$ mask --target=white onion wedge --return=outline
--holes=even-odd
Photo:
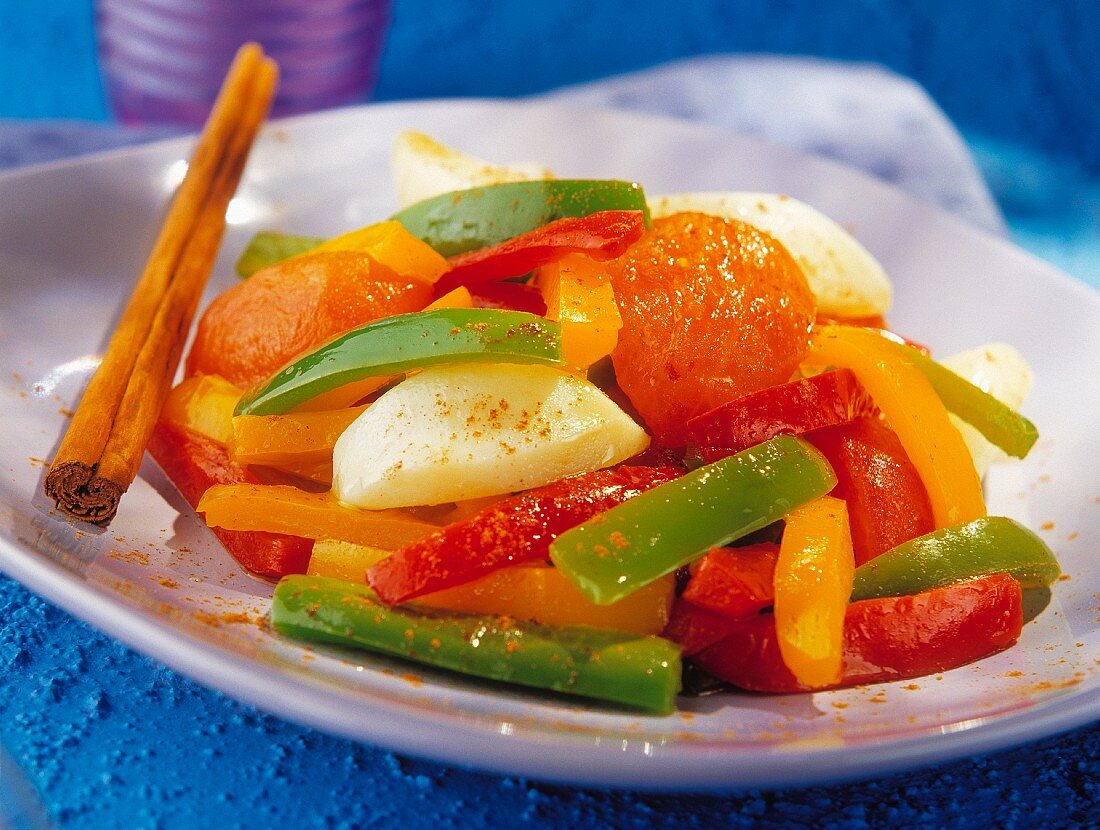
[[[333,491],[343,503],[367,509],[430,505],[508,493],[548,484],[564,477],[610,466],[642,451],[650,442],[646,433],[596,386],[562,370],[540,365],[466,364],[432,367],[408,378],[380,397],[339,437],[334,450]]]
[[[939,361],[945,366],[963,378],[999,400],[1014,410],[1019,410],[1030,391],[1033,381],[1032,370],[1021,354],[1013,347],[1004,343],[989,343]],[[972,456],[979,476],[984,476],[991,464],[1010,460],[1006,454],[983,437],[976,429],[952,414],[951,419],[959,430]]]
[[[391,156],[391,170],[401,208],[443,193],[506,182],[549,179],[554,177],[550,170],[538,164],[520,164],[512,166],[498,166],[445,146],[425,134],[413,131],[404,131],[397,136]]]

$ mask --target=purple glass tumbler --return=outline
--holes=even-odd
[[[373,89],[392,0],[97,0],[96,17],[100,61],[110,104],[120,120],[129,123],[203,124],[237,47],[254,39],[280,64],[280,80],[272,114],[286,115],[364,101]]]

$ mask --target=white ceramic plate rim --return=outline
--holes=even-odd
[[[0,539],[0,569],[40,595],[130,646],[211,687],[286,718],[333,733],[418,756],[503,773],[519,773],[573,783],[657,789],[698,790],[819,783],[882,774],[1014,745],[1092,722],[1100,715],[1100,689],[1043,703],[1019,713],[960,723],[943,723],[938,729],[886,742],[847,743],[838,747],[781,747],[773,752],[746,756],[717,743],[702,749],[672,742],[648,754],[557,731],[552,725],[527,724],[505,735],[484,717],[462,718],[443,713],[427,719],[422,708],[406,711],[393,707],[368,712],[339,686],[311,676],[306,671],[282,662],[278,672],[263,664],[243,660],[231,649],[175,629],[120,602],[35,553]],[[111,158],[188,146],[189,139],[175,139],[141,148],[117,150],[76,160],[26,168],[0,176],[0,182],[50,169],[73,170]],[[1004,242],[975,229],[967,231],[1026,261],[1086,303],[1096,304],[1096,293]],[[381,105],[413,115],[420,108],[478,106],[506,108],[532,105],[508,103],[450,101]],[[282,127],[347,116],[346,110],[280,121]],[[913,204],[913,211],[941,218],[946,215],[932,206]],[[575,753],[583,750],[597,763],[577,764]],[[861,175],[837,165],[816,159],[849,177]],[[640,124],[664,119],[616,114],[620,119],[636,118]],[[886,185],[863,176],[870,187],[892,190]],[[446,741],[440,741],[435,728],[449,729]],[[692,129],[720,134],[719,130],[692,125]],[[567,107],[538,105],[568,113]]]

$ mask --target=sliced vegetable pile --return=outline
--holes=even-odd
[[[190,376],[171,392],[149,450],[242,566],[279,581],[271,609],[272,626],[289,637],[363,648],[480,677],[661,713],[674,709],[684,660],[734,687],[792,693],[948,670],[1010,646],[1022,631],[1022,590],[1051,585],[1060,572],[1052,553],[1038,537],[1009,518],[987,517],[979,477],[993,459],[1026,456],[1038,433],[1016,410],[1031,383],[1026,362],[1000,343],[943,363],[885,328],[892,288],[881,266],[841,227],[802,203],[775,194],[681,194],[648,201],[637,183],[556,178],[540,167],[494,167],[408,132],[399,138],[394,164],[405,205],[391,219],[329,239],[272,232],[257,234],[237,265],[243,280],[214,300],[201,319],[188,362]]]

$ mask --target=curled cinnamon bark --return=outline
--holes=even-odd
[[[226,208],[235,191],[252,145],[269,108],[278,74],[276,64],[255,44],[245,44],[237,54],[152,251],[97,370],[86,389],[46,477],[44,492],[66,513],[80,520],[106,526],[116,513],[120,499],[134,479],[177,366],[190,325],[218,251],[224,229]]]

